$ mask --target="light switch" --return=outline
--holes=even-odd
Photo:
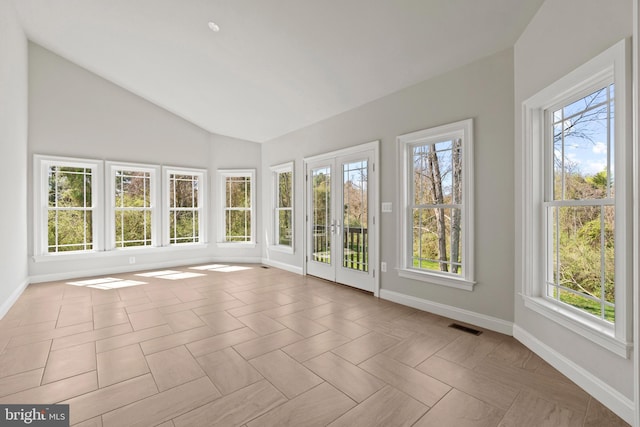
[[[383,202],[382,205],[382,212],[389,213],[387,212],[392,212],[392,202]]]

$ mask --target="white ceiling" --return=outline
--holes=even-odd
[[[95,73],[213,133],[259,142],[263,142],[348,110],[436,75],[512,46],[544,0],[14,0],[29,39]],[[206,25],[212,19],[222,30],[215,34]]]

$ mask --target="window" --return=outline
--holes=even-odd
[[[170,245],[205,243],[205,234],[204,230],[206,219],[204,196],[206,192],[206,171],[198,169],[181,169],[168,167],[163,169],[165,185],[165,242]]]
[[[615,323],[615,238],[615,195],[614,166],[611,161],[615,145],[615,137],[612,127],[614,116],[614,85],[611,78],[595,86],[593,92],[576,100],[571,98],[545,111],[545,128],[548,136],[545,140],[545,161],[548,165],[545,175],[545,200],[543,204],[547,244],[545,253],[546,279],[546,297],[570,305],[607,322]]]
[[[109,197],[109,212],[107,218],[110,247],[115,248],[144,247],[159,246],[160,214],[157,210],[159,199],[157,178],[159,173],[159,167],[155,166],[113,163],[108,162],[107,193]]]
[[[158,179],[160,166],[34,155],[34,260],[39,261],[50,255],[98,253],[104,254],[115,249],[157,247],[184,244],[205,243],[205,219],[206,170],[197,169],[163,167],[163,199]],[[164,203],[161,212],[159,206],[162,198]],[[106,163],[106,176],[102,173]]]
[[[527,306],[623,356],[627,356],[630,338],[630,311],[627,284],[630,280],[630,220],[629,207],[631,167],[628,163],[631,151],[628,139],[628,108],[625,42],[624,40],[524,102],[525,132],[525,199],[527,208],[525,228],[524,295]]]
[[[416,132],[398,137],[399,156],[403,178],[401,194],[403,211],[401,215],[401,264],[399,275],[442,285],[472,290],[474,274],[472,251],[473,245],[473,226],[472,145],[472,128],[474,122],[470,119],[450,124]]]
[[[254,211],[255,201],[254,188],[255,174],[255,170],[218,170],[218,176],[220,185],[220,189],[222,212],[219,223],[220,233],[220,237],[223,243],[227,242],[235,244],[247,243],[251,244],[255,244],[255,227],[253,221],[255,217]]]
[[[102,163],[98,161],[41,156],[34,156],[35,182],[35,204],[36,208],[34,234],[36,241],[35,252],[40,255],[76,252],[96,251],[101,249],[101,203]]]
[[[271,168],[273,176],[274,196],[274,207],[273,214],[274,222],[273,245],[288,250],[293,250],[293,163],[288,163],[283,165],[277,166]]]

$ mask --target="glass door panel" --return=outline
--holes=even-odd
[[[331,168],[327,166],[312,169],[311,176],[312,181],[311,185],[312,225],[313,238],[312,257],[313,261],[327,264],[331,264],[331,234],[333,230],[331,220],[332,216],[331,205]]]
[[[343,164],[343,216],[342,220],[343,228],[342,249],[343,255],[342,266],[349,269],[366,272],[368,271],[368,190],[367,185],[368,177],[367,159]]]
[[[334,164],[332,160],[324,160],[307,164],[307,192],[308,190],[306,221],[307,244],[306,249],[307,273],[331,281],[335,281],[335,268],[334,264],[335,256],[334,234],[336,230],[335,224],[334,205],[335,201],[334,184],[332,177],[334,169]]]

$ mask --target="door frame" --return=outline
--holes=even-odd
[[[309,200],[308,177],[307,164],[313,162],[338,157],[350,155],[365,151],[373,151],[373,162],[370,173],[374,181],[373,190],[368,195],[371,209],[373,214],[373,224],[369,227],[375,233],[374,244],[369,247],[370,252],[369,256],[374,282],[374,288],[373,293],[375,297],[379,297],[380,289],[379,259],[380,237],[380,205],[379,201],[380,189],[379,171],[380,155],[379,150],[380,140],[375,140],[370,142],[349,147],[329,152],[303,158],[304,183],[303,188],[304,211],[303,216],[304,221],[303,246],[303,275],[307,276],[307,266],[309,254],[308,241],[308,218]]]

